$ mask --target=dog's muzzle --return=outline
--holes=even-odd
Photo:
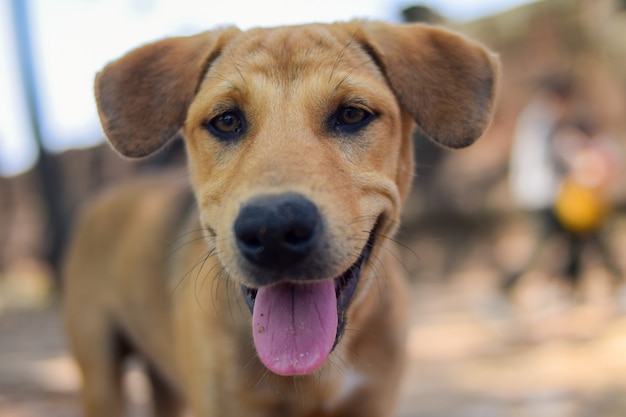
[[[289,193],[278,195],[258,197],[242,207],[234,225],[234,232],[237,246],[241,254],[251,267],[249,280],[255,287],[242,286],[243,294],[252,312],[254,341],[258,356],[268,369],[279,375],[295,375],[311,373],[321,366],[339,340],[345,327],[346,311],[355,294],[361,272],[368,259],[374,243],[375,234],[373,230],[356,262],[338,277],[319,277],[321,251],[323,253],[324,221],[317,208],[310,200],[298,194]]]

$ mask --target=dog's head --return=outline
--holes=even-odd
[[[108,139],[119,152],[130,157],[142,157],[154,153],[181,132],[188,148],[191,176],[205,230],[216,251],[219,262],[230,278],[242,286],[243,294],[252,310],[255,345],[261,361],[273,372],[284,375],[309,373],[318,368],[341,337],[351,306],[359,303],[359,295],[373,278],[372,259],[376,259],[384,237],[393,234],[413,173],[411,134],[414,124],[435,142],[454,149],[473,143],[488,126],[493,103],[497,61],[479,45],[442,29],[419,25],[395,25],[371,22],[241,30],[233,29],[212,31],[189,37],[167,39],[138,49],[110,64],[96,77],[96,94],[101,120]]]

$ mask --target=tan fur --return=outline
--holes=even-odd
[[[245,32],[233,29],[208,32],[190,37],[169,39],[139,48],[107,66],[96,78],[96,96],[103,127],[112,145],[125,156],[140,157],[154,153],[180,132],[187,143],[192,188],[198,208],[186,204],[185,182],[156,176],[105,194],[93,204],[80,223],[69,253],[65,274],[65,314],[70,342],[84,377],[85,416],[90,417],[120,415],[119,366],[125,340],[155,369],[156,415],[175,415],[182,399],[196,417],[335,416],[391,416],[403,364],[407,291],[392,240],[413,173],[411,133],[415,124],[434,141],[449,147],[464,147],[477,139],[488,125],[493,104],[497,60],[480,46],[454,33],[427,26],[353,22],[342,24],[256,29]],[[313,202],[325,220],[324,244],[312,274],[315,279],[338,277],[355,263],[373,229],[378,236],[367,264],[363,267],[356,294],[347,311],[346,331],[322,367],[309,375],[283,377],[270,373],[258,359],[252,341],[251,317],[240,290],[241,283],[253,288],[261,277],[243,261],[233,237],[233,227],[242,206],[259,195],[277,195],[294,191]],[[340,135],[329,128],[329,119],[340,106],[354,105],[377,115],[356,135]],[[242,110],[246,120],[246,135],[233,141],[219,140],[206,129],[206,122],[234,107]]]

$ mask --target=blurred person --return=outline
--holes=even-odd
[[[552,213],[552,207],[558,190],[562,175],[554,157],[553,144],[552,139],[556,130],[567,120],[573,105],[573,85],[569,78],[557,76],[551,76],[540,82],[538,91],[519,116],[514,134],[511,154],[509,180],[513,197],[520,208],[537,213],[541,217],[550,217]]]
[[[572,285],[576,285],[581,275],[581,260],[583,249],[588,242],[593,242],[600,252],[608,270],[615,278],[621,279],[621,274],[598,234],[608,212],[608,199],[605,193],[616,165],[614,149],[610,149],[608,138],[596,135],[592,125],[585,117],[574,117],[575,99],[573,84],[569,78],[561,76],[550,76],[541,82],[538,91],[520,115],[514,135],[511,153],[509,178],[512,195],[520,208],[537,216],[540,226],[539,237],[528,261],[523,268],[507,276],[503,283],[503,288],[507,293],[512,291],[519,279],[534,266],[551,237],[559,235],[567,244],[567,256],[563,274]]]
[[[617,144],[608,136],[597,133],[591,125],[581,122],[571,125],[566,125],[557,131],[554,139],[555,153],[560,160],[564,173],[554,205],[554,214],[566,238],[568,245],[568,257],[565,269],[565,275],[575,287],[581,276],[583,251],[588,244],[595,246],[602,258],[608,272],[613,276],[616,284],[621,283],[624,275],[613,259],[601,235],[601,231],[610,211],[609,189],[616,177],[619,161]]]

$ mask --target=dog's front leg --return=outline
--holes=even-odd
[[[93,331],[91,340],[82,339],[81,346],[73,347],[81,370],[83,383],[83,408],[85,417],[117,417],[122,415],[121,370],[121,364],[119,360],[111,355],[111,342],[110,338],[102,339],[94,337]]]

